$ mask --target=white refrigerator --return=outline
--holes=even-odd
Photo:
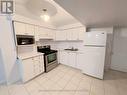
[[[86,32],[84,42],[84,57],[85,61],[82,65],[82,72],[85,74],[101,79],[103,79],[104,71],[105,56],[106,44],[106,40],[107,36],[106,32],[102,31],[92,31],[90,32]]]

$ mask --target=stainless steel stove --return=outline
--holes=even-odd
[[[38,46],[37,48],[38,52],[44,53],[44,62],[45,72],[47,72],[51,70],[57,66],[58,64],[57,54],[57,50],[51,50],[50,45],[46,45],[48,46]]]

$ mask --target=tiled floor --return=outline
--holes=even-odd
[[[59,65],[58,67],[48,73],[43,74],[40,76],[25,84],[18,83],[13,85],[7,86],[1,85],[0,88],[0,95],[127,95],[127,74],[115,71],[111,71],[105,72],[105,75],[104,80],[101,80],[93,78],[83,74],[78,70],[63,65]]]

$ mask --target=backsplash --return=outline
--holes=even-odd
[[[35,52],[37,51],[36,45],[26,45],[22,46],[18,46],[17,49],[18,54],[24,53]]]
[[[43,45],[41,46],[47,45],[51,45],[52,50],[53,49],[62,50],[68,48],[73,48],[71,47],[76,48],[80,49],[79,50],[83,48],[83,42],[81,41],[45,41],[42,40],[36,44],[39,45]]]

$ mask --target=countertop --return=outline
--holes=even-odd
[[[24,60],[22,59],[26,59],[34,57],[43,55],[45,53],[33,52],[28,52],[30,53],[26,53],[18,54],[18,58]]]
[[[73,53],[84,53],[84,51],[80,50],[76,51],[66,50],[62,49],[57,51],[63,51]]]

